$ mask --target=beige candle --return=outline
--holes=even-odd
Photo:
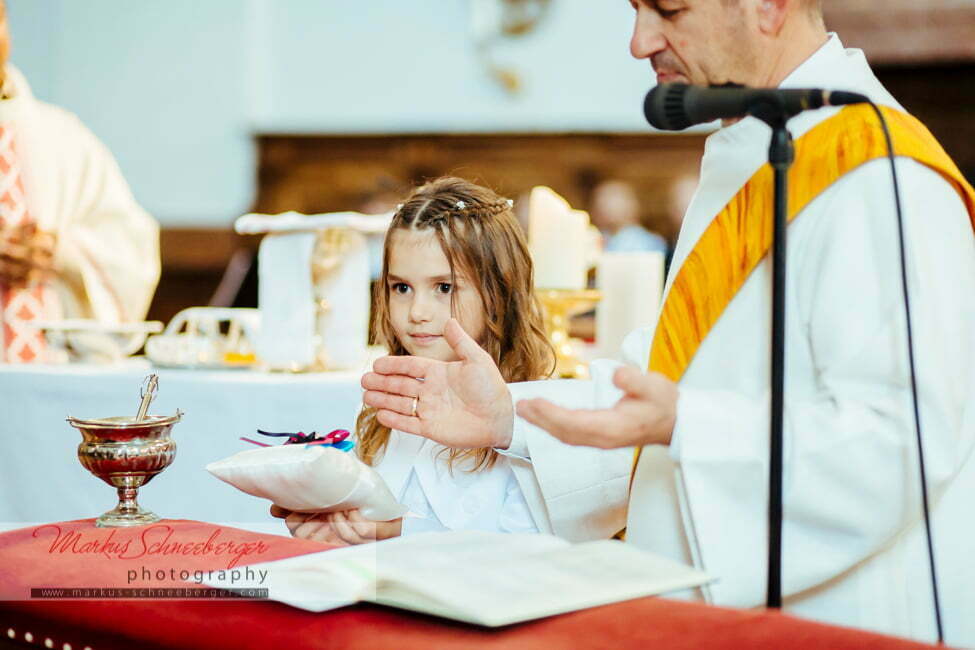
[[[535,270],[535,284],[536,288],[577,290],[585,288],[586,277],[589,218],[586,212],[572,209],[566,200],[548,187],[539,186],[532,189],[529,200],[529,242]]]
[[[657,317],[664,279],[664,255],[658,252],[618,252],[602,254],[597,267],[596,281],[603,297],[596,308],[596,342],[599,356],[605,358],[619,358],[621,344],[626,335],[634,329],[653,325]]]

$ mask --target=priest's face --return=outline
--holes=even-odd
[[[390,324],[400,343],[411,355],[455,362],[457,357],[443,336],[444,327],[452,315],[456,317],[466,332],[478,342],[482,339],[485,328],[483,301],[475,284],[458,268],[452,278],[450,264],[435,233],[429,229],[416,230],[396,229],[389,234],[387,285]]]
[[[657,75],[657,83],[686,83],[698,85],[722,84],[730,82],[748,84],[755,75],[756,52],[759,48],[760,37],[753,5],[757,0],[629,0],[636,12],[634,29],[630,44],[631,54],[637,59],[648,59]]]

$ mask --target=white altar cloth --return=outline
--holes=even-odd
[[[75,455],[81,434],[64,420],[68,416],[95,418],[135,414],[138,408],[140,384],[150,371],[159,375],[159,391],[149,413],[172,414],[179,408],[185,415],[172,431],[178,447],[174,463],[139,491],[140,505],[168,519],[191,519],[232,524],[251,529],[287,533],[283,523],[268,516],[269,502],[244,494],[207,473],[204,465],[253,446],[238,438],[264,439],[254,430],[324,432],[339,428],[352,429],[361,400],[360,372],[334,372],[291,375],[235,370],[186,370],[154,369],[145,359],[131,359],[117,365],[64,365],[0,366],[0,527],[19,527],[31,524],[95,517],[115,506],[115,490],[83,469]]]

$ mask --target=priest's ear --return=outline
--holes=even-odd
[[[759,30],[766,36],[775,37],[779,35],[787,19],[796,19],[803,10],[803,6],[807,0],[758,0],[757,13]]]

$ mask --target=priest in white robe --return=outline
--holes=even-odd
[[[694,318],[712,306],[710,294],[694,294],[694,268],[718,284],[739,271],[716,260],[735,247],[734,238],[712,238],[730,212],[745,229],[767,215],[741,197],[767,160],[769,128],[751,117],[726,126],[707,139],[699,188],[687,212],[676,249],[658,326],[633,333],[624,345],[626,358],[640,370],[595,363],[592,382],[555,382],[514,385],[506,393],[465,377],[483,377],[484,361],[463,339],[457,345],[472,352],[454,367],[445,412],[430,408],[437,418],[410,417],[403,399],[436,400],[435,387],[402,379],[426,376],[428,365],[414,359],[381,359],[363,380],[366,403],[386,409],[385,424],[436,439],[448,418],[467,418],[467,436],[442,441],[455,446],[492,444],[522,451],[536,466],[558,461],[545,455],[542,429],[569,443],[602,447],[642,447],[631,488],[626,541],[701,567],[718,579],[707,589],[691,595],[719,605],[756,608],[765,602],[768,525],[770,258],[757,258],[688,353],[681,336],[693,334]],[[921,503],[897,230],[889,161],[876,155],[847,170],[809,196],[788,230],[783,578],[783,609],[808,618],[930,641],[936,636]],[[919,128],[875,78],[861,52],[845,49],[836,35],[826,33],[815,0],[634,0],[636,26],[631,44],[633,55],[651,61],[660,81],[847,89],[869,95],[902,129],[894,128],[907,248],[907,268],[920,409],[945,639],[950,645],[975,645],[975,562],[970,549],[975,530],[969,503],[975,484],[975,194],[929,135],[912,140]],[[826,109],[803,113],[788,123],[797,143],[797,165],[803,182],[830,165],[810,165],[808,160],[832,161],[837,136],[854,151],[877,134],[868,113]],[[666,358],[685,354],[679,365]]]
[[[27,338],[32,331],[22,320],[30,312],[29,319],[91,318],[110,323],[138,321],[145,317],[160,275],[159,230],[156,221],[136,203],[110,151],[73,115],[63,109],[35,99],[24,76],[6,60],[10,46],[4,6],[0,3],[0,159],[0,323],[0,361],[27,361],[43,361],[42,357],[14,342],[20,336]]]

